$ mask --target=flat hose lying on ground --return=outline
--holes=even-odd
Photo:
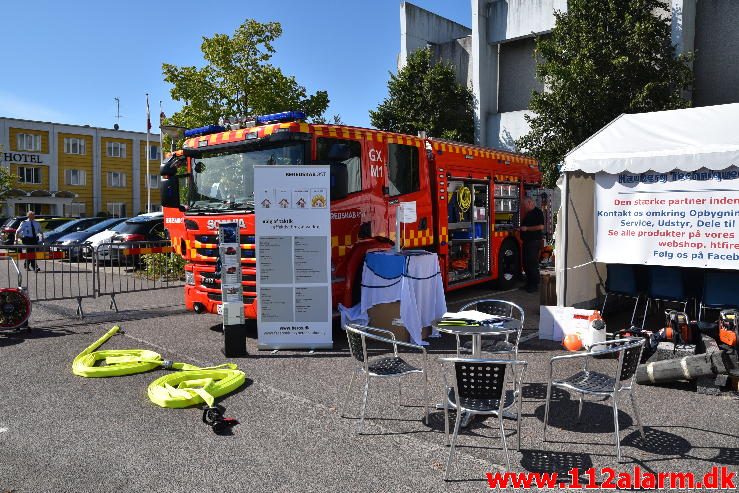
[[[228,363],[214,367],[203,368],[192,365],[164,360],[159,353],[147,350],[96,350],[121,329],[116,325],[99,339],[82,351],[73,361],[72,370],[75,375],[89,378],[123,376],[146,372],[161,367],[180,371],[162,376],[148,386],[148,395],[151,401],[162,407],[173,408],[183,408],[205,402],[208,406],[212,407],[216,398],[223,396],[239,388],[245,381],[245,373],[237,369],[235,364]],[[104,366],[96,366],[99,361],[105,362]]]

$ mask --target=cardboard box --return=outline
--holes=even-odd
[[[572,319],[574,309],[570,307],[546,306],[540,306],[539,340],[550,340],[560,342],[563,340],[567,325]]]
[[[395,336],[396,340],[406,342],[410,342],[410,336],[400,316],[400,301],[376,305],[368,309],[369,325],[375,327],[391,331]],[[431,327],[425,327],[422,330],[421,338],[426,339],[431,333]]]
[[[540,310],[539,339],[561,342],[567,334],[575,333],[580,337],[585,347],[588,347],[597,342],[603,342],[606,338],[606,330],[604,329],[599,331],[593,330],[589,319],[600,312],[593,310],[585,310],[568,307],[547,306],[541,305]]]
[[[557,304],[556,287],[556,273],[554,269],[544,269],[540,271],[540,305],[553,306]]]

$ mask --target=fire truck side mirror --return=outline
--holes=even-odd
[[[177,174],[179,168],[185,166],[185,158],[178,156],[172,155],[167,161],[162,163],[160,167],[160,175],[164,177],[167,176],[172,176]]]
[[[336,200],[344,198],[348,195],[348,174],[347,165],[342,162],[331,162],[330,167],[330,185],[331,183],[330,196],[331,200]]]
[[[173,207],[178,208],[180,205],[180,200],[179,179],[177,175],[163,177],[160,181],[160,194],[162,207]]]

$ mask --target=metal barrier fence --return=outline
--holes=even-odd
[[[100,244],[95,250],[94,255],[95,269],[97,281],[97,296],[111,296],[110,307],[118,311],[116,300],[116,294],[149,291],[184,286],[183,269],[184,261],[178,254],[174,252],[169,241],[138,241],[134,242],[112,242]]]
[[[147,291],[184,286],[183,271],[184,260],[174,252],[169,241],[151,241],[147,242],[112,242],[101,244],[97,248],[87,245],[13,245],[0,247],[0,259],[14,260],[0,264],[0,287],[23,288],[33,302],[63,300],[74,300],[78,303],[76,313],[80,318],[84,317],[82,299],[111,296],[110,308],[118,311],[116,294]]]
[[[32,301],[47,301],[72,299],[77,301],[77,315],[83,318],[82,300],[86,298],[94,298],[96,294],[96,284],[95,273],[92,265],[81,261],[86,253],[92,256],[90,247],[81,246],[12,245],[4,247],[0,252],[0,258],[7,257],[14,259],[21,271],[16,271],[11,262],[6,262],[7,268],[0,276],[4,278],[2,282],[10,287],[22,287]]]

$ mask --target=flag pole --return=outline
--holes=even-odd
[[[163,164],[164,161],[163,148],[163,133],[161,129],[164,123],[164,115],[162,106],[162,102],[160,99],[159,103],[160,107],[160,111],[159,142],[160,145],[159,150],[160,156],[160,160]]]
[[[147,192],[147,213],[151,211],[151,199],[150,176],[150,133],[151,125],[150,118],[149,99],[149,95],[150,94],[146,93],[147,126],[146,145],[146,178],[145,180]]]

